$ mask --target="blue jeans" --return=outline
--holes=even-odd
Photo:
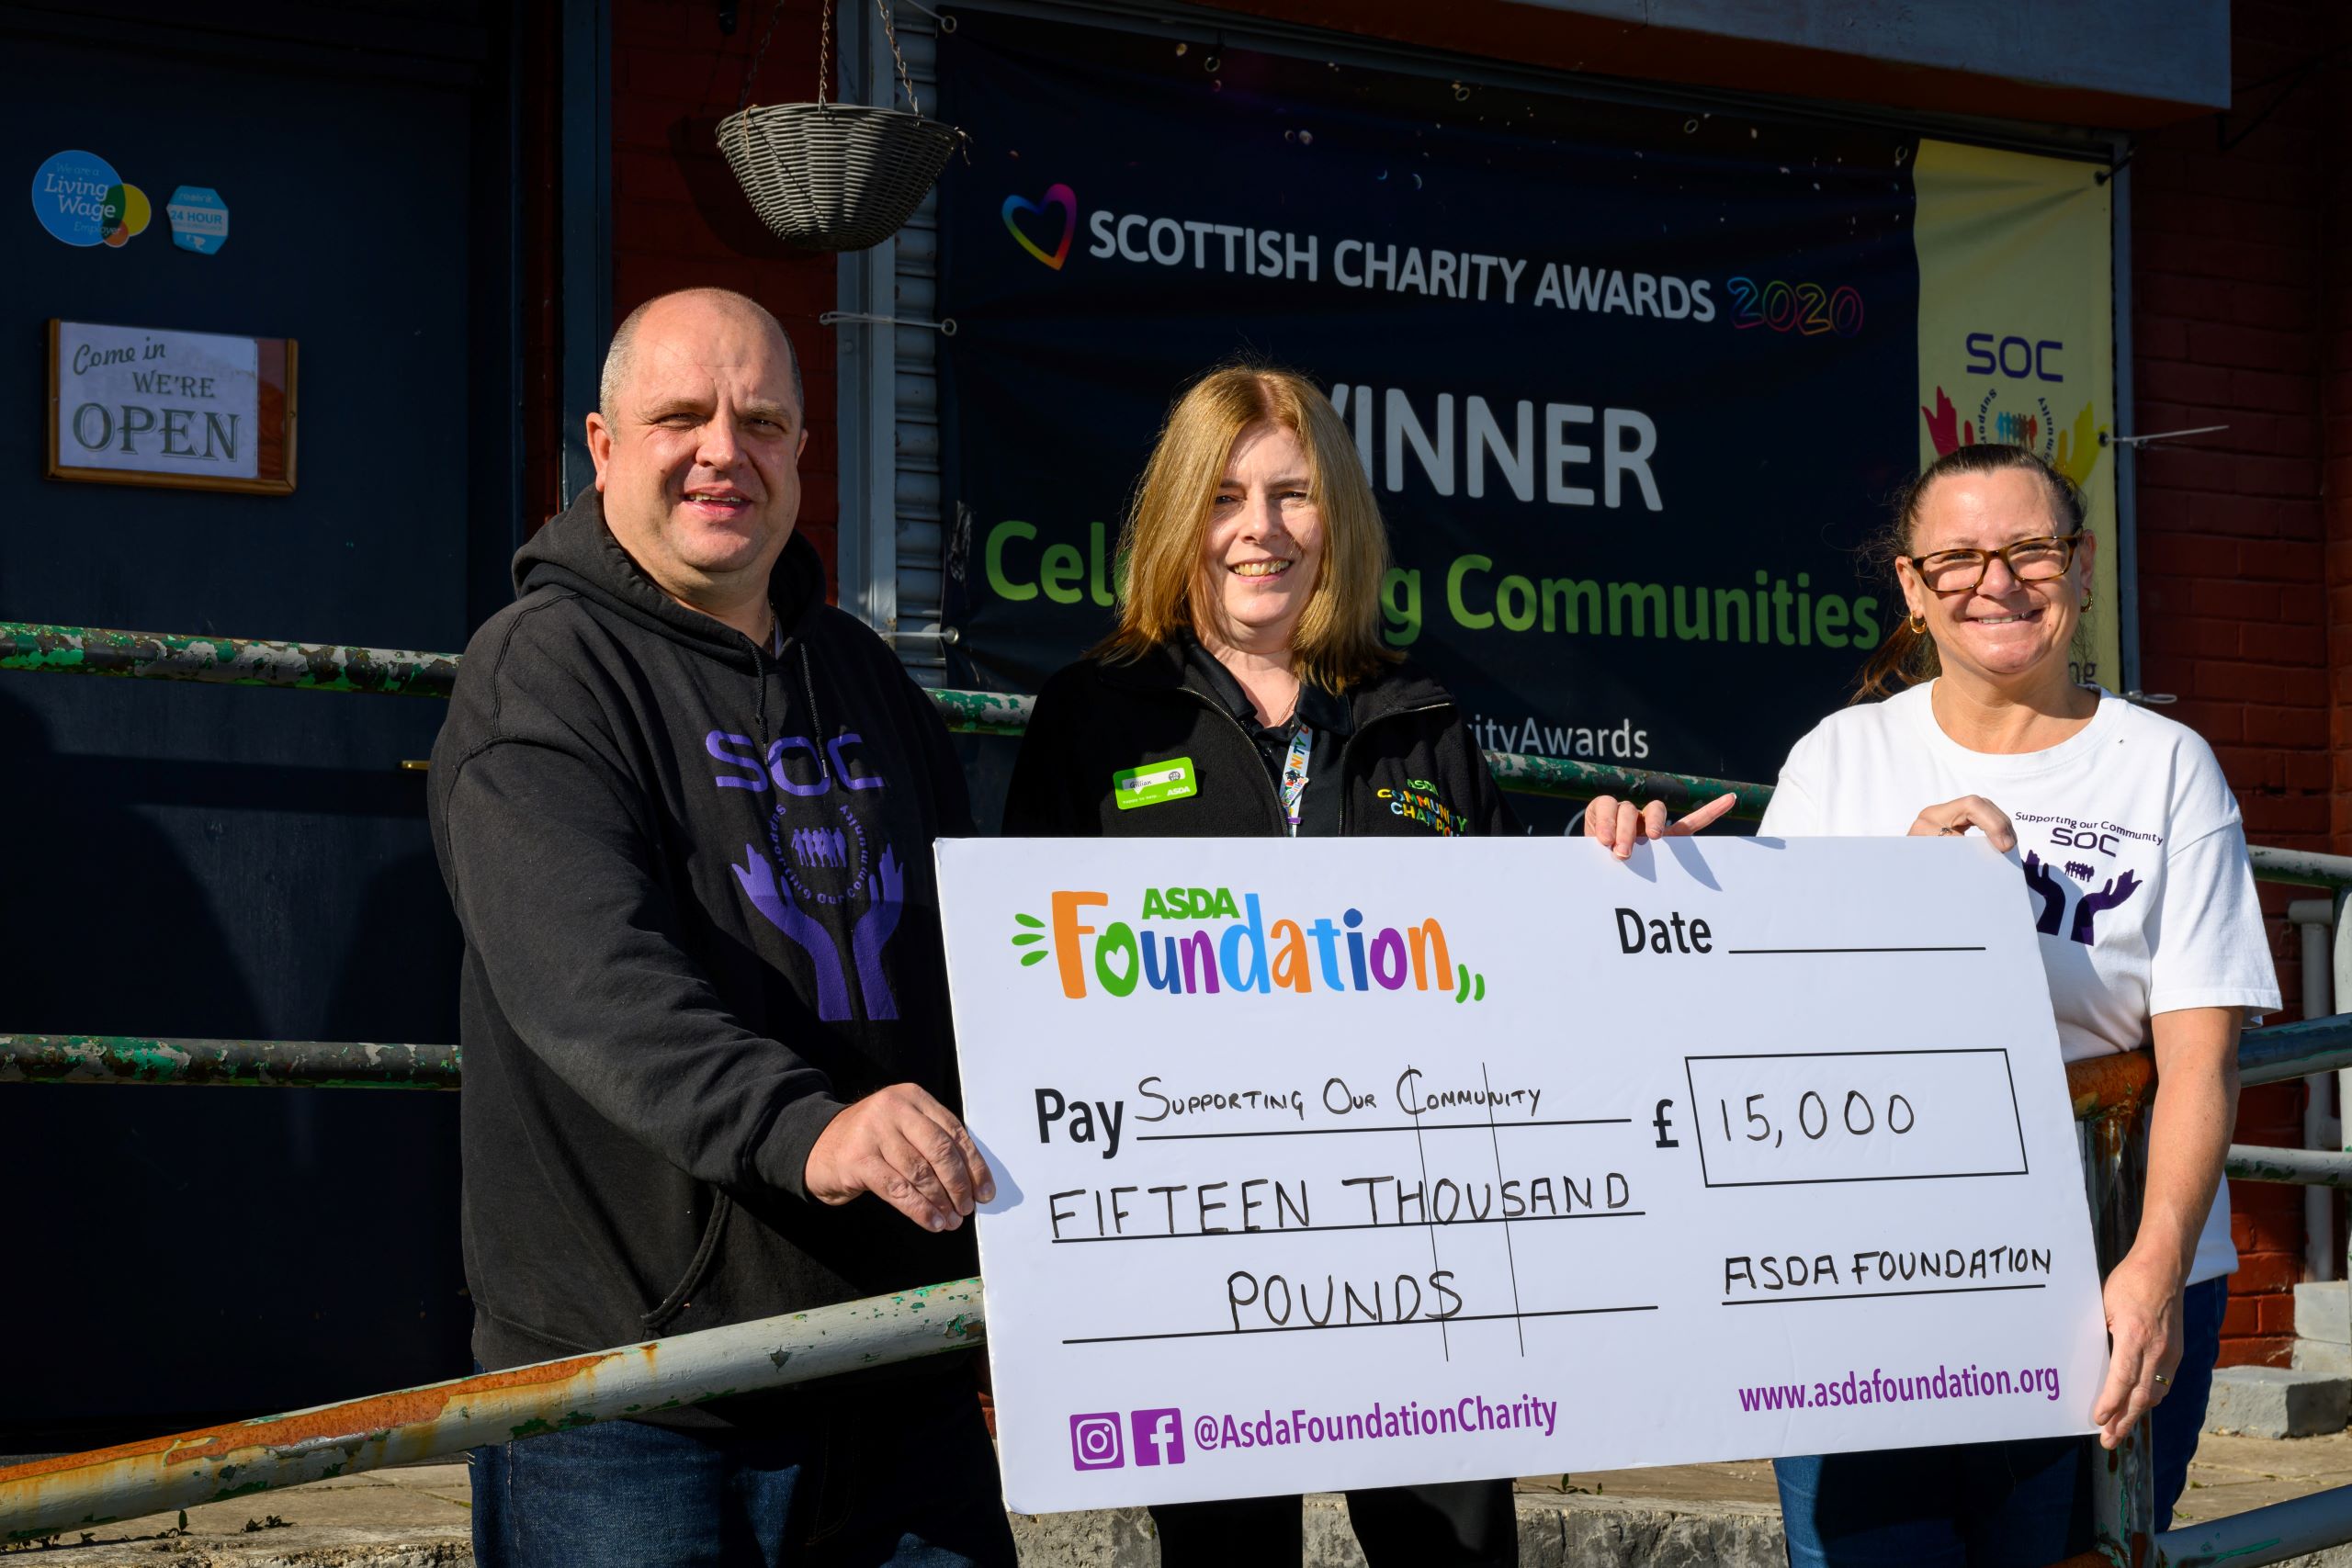
[[[2062,1438],[1793,1458],[1775,1461],[1790,1563],[1795,1568],[2041,1568],[2090,1545],[2087,1439]]]
[[[2197,1448],[2209,1401],[2228,1294],[2226,1278],[2216,1278],[2186,1288],[2183,1318],[2184,1355],[2169,1393],[2152,1414],[2154,1475],[2157,1529],[2170,1529],[2173,1508],[2186,1485],[2188,1470]]]
[[[1797,1568],[2038,1568],[2089,1546],[2089,1438],[2056,1438],[1806,1457],[1775,1461],[1790,1563]],[[2184,1298],[2184,1356],[2171,1390],[2151,1416],[2158,1529],[2167,1528],[2202,1426],[2227,1296],[2225,1279],[2190,1286]]]
[[[625,1419],[471,1450],[475,1561],[483,1568],[779,1568],[837,1563],[842,1568],[1013,1568],[1014,1553],[990,1444],[967,1376],[868,1384],[854,1399],[810,1396],[775,1402],[782,1416],[755,1428],[668,1428]]]

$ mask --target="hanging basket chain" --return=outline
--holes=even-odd
[[[818,105],[821,110],[828,103],[831,70],[830,62],[832,12],[832,0],[822,0],[820,17],[820,45],[818,81]]]
[[[912,112],[920,116],[922,110],[902,51],[896,37],[893,15],[886,0],[874,0],[895,65],[899,82]],[[834,0],[821,0],[819,70],[817,79],[817,103],[821,108],[829,103],[831,78],[831,43]],[[777,0],[757,44],[739,94],[738,112],[746,107],[786,1]]]
[[[907,65],[896,37],[892,16],[887,0],[875,0],[888,43],[894,59],[899,82],[906,94],[910,110],[919,116],[922,112]]]
[[[739,115],[746,106],[785,6],[786,0],[776,0],[759,39],[739,93],[738,111]]]

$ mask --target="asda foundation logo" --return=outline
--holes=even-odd
[[[1144,989],[1182,996],[1287,992],[1301,996],[1351,992],[1429,994],[1464,1004],[1485,1000],[1486,978],[1454,956],[1441,921],[1433,917],[1381,925],[1352,906],[1336,913],[1284,913],[1269,920],[1260,894],[1219,888],[1169,886],[1145,888],[1132,919],[1102,919],[1113,903],[1106,892],[1061,890],[1050,894],[1047,917],[1017,912],[1011,942],[1023,968],[1053,961],[1064,998],[1081,1000],[1094,991],[1123,998]]]

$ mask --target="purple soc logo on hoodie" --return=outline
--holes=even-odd
[[[887,841],[875,858],[865,825],[854,808],[860,793],[885,788],[883,777],[862,772],[862,737],[847,730],[823,745],[800,735],[781,738],[769,744],[763,757],[750,737],[714,729],[704,738],[707,754],[739,773],[715,776],[716,787],[776,795],[766,829],[773,861],[753,843],[745,843],[745,863],[731,868],[747,898],[769,922],[807,953],[815,974],[818,1015],[824,1021],[846,1021],[853,1016],[838,943],[813,912],[813,906],[841,906],[864,896],[868,904],[849,932],[852,954],[868,1020],[895,1020],[898,1010],[882,966],[882,951],[897,929],[903,904],[903,868]]]

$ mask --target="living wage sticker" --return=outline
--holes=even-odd
[[[1668,840],[1620,863],[1586,839],[1526,840],[944,840],[937,853],[967,1119],[998,1178],[978,1224],[1008,1505],[1023,1512],[2082,1433],[2107,1359],[2092,1232],[2030,901],[2017,866],[1977,840]]]
[[[149,199],[139,187],[126,184],[108,162],[94,153],[71,149],[53,154],[39,166],[32,180],[31,199],[38,220],[54,239],[79,247],[100,245],[119,248],[149,227],[153,215]]]

